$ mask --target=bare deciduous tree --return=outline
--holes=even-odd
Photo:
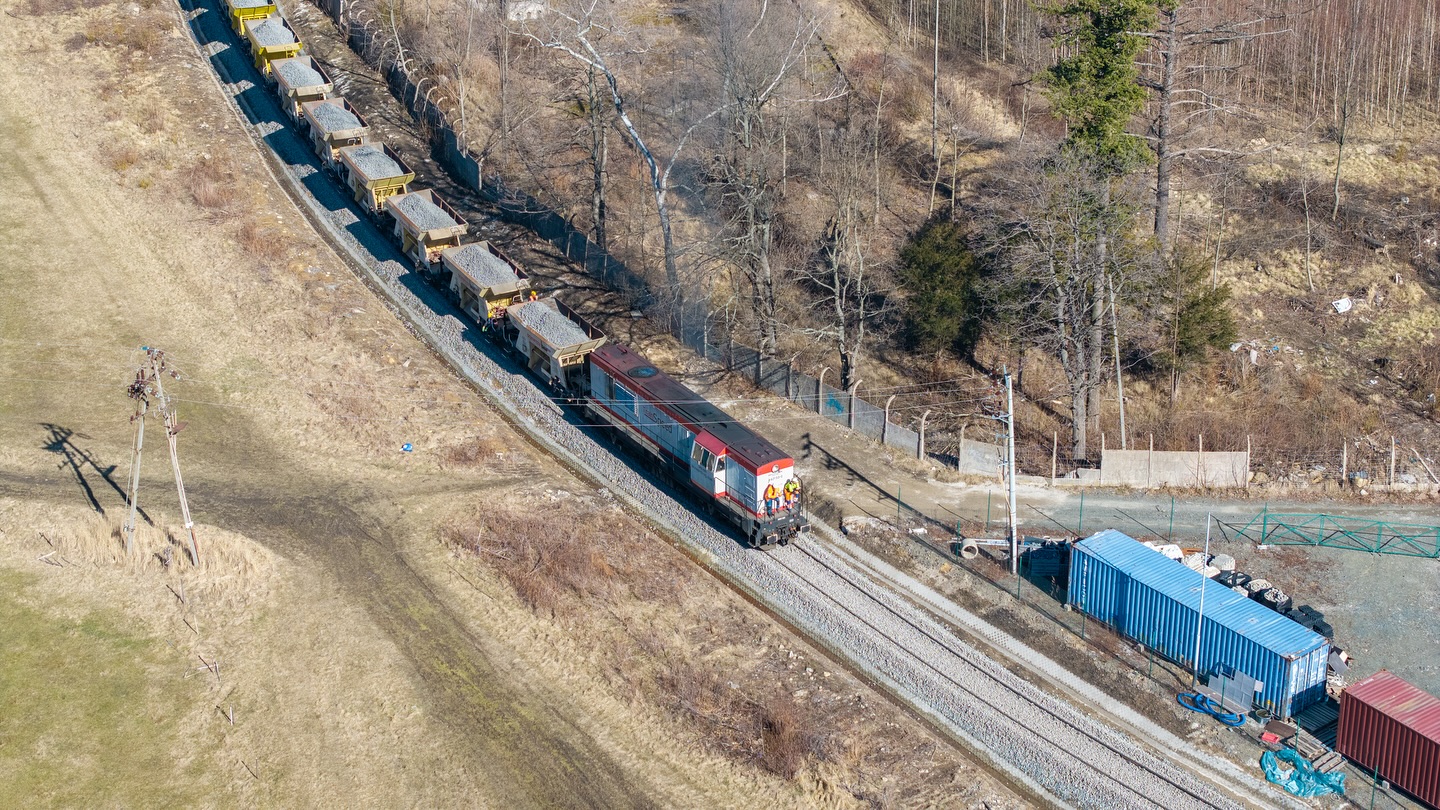
[[[711,48],[706,57],[718,91],[721,123],[707,182],[727,217],[722,230],[722,254],[742,273],[749,288],[760,353],[772,357],[778,342],[777,289],[783,274],[774,264],[776,208],[785,161],[784,123],[771,111],[778,106],[803,102],[817,103],[838,96],[838,90],[802,98],[784,95],[793,89],[791,79],[803,64],[808,50],[815,41],[817,21],[792,5],[772,7],[765,3],[742,2],[717,2],[707,7],[704,32]]]
[[[551,6],[547,14],[538,21],[525,23],[521,30],[524,35],[542,47],[566,54],[603,80],[620,127],[645,162],[648,171],[663,240],[663,257],[667,290],[666,302],[671,325],[678,330],[684,330],[685,293],[678,265],[672,227],[671,210],[668,200],[671,177],[689,138],[702,123],[720,112],[716,109],[690,125],[675,138],[673,150],[663,167],[647,139],[630,115],[617,73],[612,68],[610,54],[600,49],[601,39],[607,35],[614,36],[623,43],[624,37],[617,35],[618,22],[602,18],[598,10],[600,0],[583,0],[571,8]]]
[[[860,362],[868,342],[886,333],[894,306],[893,281],[889,269],[873,255],[872,243],[876,235],[870,196],[873,192],[866,162],[873,156],[874,135],[869,130],[870,121],[858,118],[838,129],[830,145],[831,157],[819,179],[828,214],[813,260],[801,271],[802,281],[814,294],[812,309],[817,325],[799,330],[832,344],[839,355],[841,387],[848,388],[857,381]]]
[[[1076,152],[1067,151],[1041,162],[1038,167],[1018,166],[986,193],[982,240],[1001,268],[989,285],[986,297],[1006,327],[1025,344],[1043,349],[1057,358],[1063,369],[1071,398],[1072,456],[1079,460],[1089,455],[1088,433],[1096,396],[1104,382],[1103,360],[1108,350],[1107,323],[1112,304],[1123,307],[1131,290],[1149,285],[1155,271],[1153,251],[1134,238],[1134,222],[1141,190],[1132,179],[1107,173]]]

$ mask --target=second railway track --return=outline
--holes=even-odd
[[[1090,808],[1154,806],[1174,810],[1239,807],[1210,784],[1142,749],[1137,743],[1019,679],[809,539],[773,555],[748,551],[597,442],[593,433],[571,422],[530,379],[516,374],[462,323],[439,292],[413,280],[395,258],[385,238],[353,213],[345,195],[321,175],[307,146],[285,127],[282,116],[265,94],[248,94],[251,68],[244,54],[228,48],[229,33],[214,0],[179,0],[198,44],[211,50],[212,61],[242,120],[248,118],[258,145],[275,155],[274,175],[320,232],[353,261],[356,270],[426,342],[485,394],[539,447],[601,483],[684,542],[692,556],[857,669],[891,685],[891,693],[985,755],[1018,789],[1031,791],[1039,800]],[[482,228],[499,225],[486,216]]]
[[[849,628],[838,628],[834,642],[872,648],[874,655],[889,661],[891,678],[905,673],[910,681],[902,685],[926,697],[930,709],[979,740],[1059,800],[1085,808],[1150,807],[1172,810],[1187,808],[1236,808],[1240,806],[1200,779],[1140,748],[1133,741],[1081,714],[1062,700],[1049,696],[966,644],[938,623],[863,576],[808,537],[768,554],[774,563],[811,587],[852,620]]]

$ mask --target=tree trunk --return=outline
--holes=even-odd
[[[593,175],[593,184],[591,206],[596,244],[603,250],[608,249],[606,227],[607,210],[606,199],[606,183],[608,156],[608,128],[600,116],[595,81],[595,70],[592,66],[588,71],[588,88],[592,147],[591,160]]]
[[[1166,44],[1162,53],[1163,69],[1156,129],[1156,185],[1154,233],[1158,240],[1163,254],[1168,254],[1171,244],[1168,219],[1172,165],[1174,159],[1171,146],[1171,116],[1176,78],[1177,42],[1177,10],[1162,11],[1165,20]]]

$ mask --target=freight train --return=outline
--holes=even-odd
[[[443,289],[462,312],[569,406],[632,453],[643,465],[671,482],[710,514],[730,525],[750,548],[784,545],[808,527],[793,459],[755,432],[662,371],[635,350],[612,341],[554,295],[541,298],[520,266],[492,243],[464,241],[468,224],[432,189],[412,188],[415,174],[397,152],[374,138],[361,112],[339,93],[320,65],[304,53],[303,44],[271,0],[224,0],[230,25],[252,54],[255,68],[274,91],[285,114],[362,210],[390,234],[421,276]]]

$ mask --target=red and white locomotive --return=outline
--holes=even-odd
[[[431,189],[411,188],[415,175],[395,151],[375,140],[360,113],[344,98],[308,55],[274,4],[225,0],[234,25],[242,39],[261,29],[289,31],[282,48],[273,48],[256,35],[247,37],[261,77],[274,85],[283,110],[308,138],[321,163],[347,185],[360,209],[393,228],[393,235],[421,275],[447,291],[455,305],[509,350],[532,373],[636,449],[653,468],[699,499],[706,510],[736,527],[750,547],[784,544],[806,527],[792,458],[625,346],[606,343],[606,336],[557,299],[540,297],[524,271],[502,251],[487,242],[466,243],[467,223]]]
[[[649,360],[624,345],[605,344],[589,354],[589,386],[584,398],[586,411],[599,422],[608,424],[679,486],[697,496],[706,509],[737,528],[751,547],[785,544],[808,526],[801,507],[799,485],[792,458],[713,404],[655,367]]]

